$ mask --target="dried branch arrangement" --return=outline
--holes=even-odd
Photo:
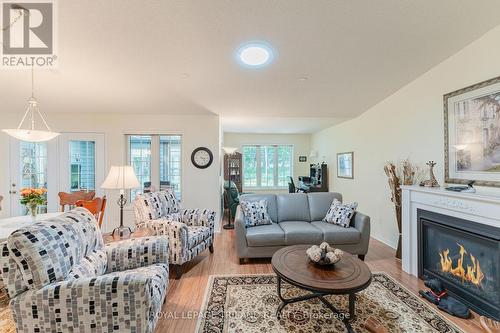
[[[401,185],[414,185],[420,176],[420,169],[412,164],[408,158],[400,163],[399,169],[393,162],[389,162],[384,166],[384,170],[388,178],[388,182],[391,193],[391,200],[395,207],[396,220],[398,228],[399,236],[398,245],[396,253],[396,258],[401,259],[402,218],[401,213]]]

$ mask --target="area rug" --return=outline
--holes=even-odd
[[[277,297],[276,275],[231,275],[210,277],[196,331],[200,333],[225,332],[245,333],[260,332],[334,333],[347,331],[341,320],[317,299],[290,304],[283,309],[282,317],[277,319],[276,310],[281,300]],[[367,318],[372,317],[382,322],[389,332],[433,332],[454,333],[463,332],[423,300],[384,273],[374,273],[371,285],[363,291],[357,294],[356,309],[356,318],[351,324],[355,332],[368,332],[363,324]],[[307,292],[285,283],[281,292],[287,298],[307,294]],[[339,309],[346,310],[348,306],[348,296],[326,296]]]
[[[0,288],[0,332],[3,333],[12,333],[16,332],[15,326],[9,306],[9,300],[6,293],[4,293]]]

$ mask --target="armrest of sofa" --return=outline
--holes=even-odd
[[[246,253],[247,244],[246,235],[246,225],[244,219],[243,213],[240,206],[238,205],[235,216],[234,221],[236,236],[236,244],[238,256],[243,259],[245,253]]]
[[[156,321],[155,317],[165,296],[168,283],[168,265],[155,265],[131,271],[107,274],[101,276],[62,281],[50,284],[40,289],[31,289],[12,299],[10,304],[17,327],[23,331],[30,332],[42,331],[47,332],[67,331],[69,326],[74,331],[84,331],[98,329],[103,327],[120,331],[128,331],[147,332]],[[76,312],[85,314],[78,317]]]
[[[368,251],[368,247],[370,238],[370,217],[360,212],[356,212],[351,223],[352,226],[358,230],[361,234],[361,238],[360,243],[363,247],[365,255]]]
[[[107,273],[127,270],[147,266],[154,264],[164,264],[168,265],[168,250],[169,244],[167,236],[149,236],[115,242],[105,245],[105,251],[107,255]]]
[[[178,260],[184,256],[188,249],[188,228],[186,224],[180,221],[181,218],[179,213],[175,213],[165,217],[154,220],[149,220],[141,225],[141,227],[150,228],[154,230],[155,235],[164,235],[168,237],[169,245],[169,264],[177,264],[176,260]]]
[[[182,209],[180,213],[181,217],[181,221],[187,225],[192,226],[204,226],[213,229],[215,224],[215,220],[216,212],[212,210],[208,209]]]

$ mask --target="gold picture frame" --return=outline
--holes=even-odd
[[[444,117],[445,183],[466,184],[474,179],[476,185],[483,186],[500,187],[500,76],[447,94],[443,96]]]

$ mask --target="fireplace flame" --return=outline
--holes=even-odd
[[[455,267],[453,265],[453,261],[449,255],[450,251],[451,250],[447,249],[440,251],[439,256],[440,256],[441,272],[445,273],[449,273],[456,277],[460,278],[463,283],[467,281],[478,287],[482,287],[481,283],[484,278],[484,275],[481,269],[479,261],[471,254],[469,254],[470,259],[472,266],[468,265],[464,269],[464,256],[468,253],[462,245],[457,243],[460,249],[459,252],[460,256]]]

